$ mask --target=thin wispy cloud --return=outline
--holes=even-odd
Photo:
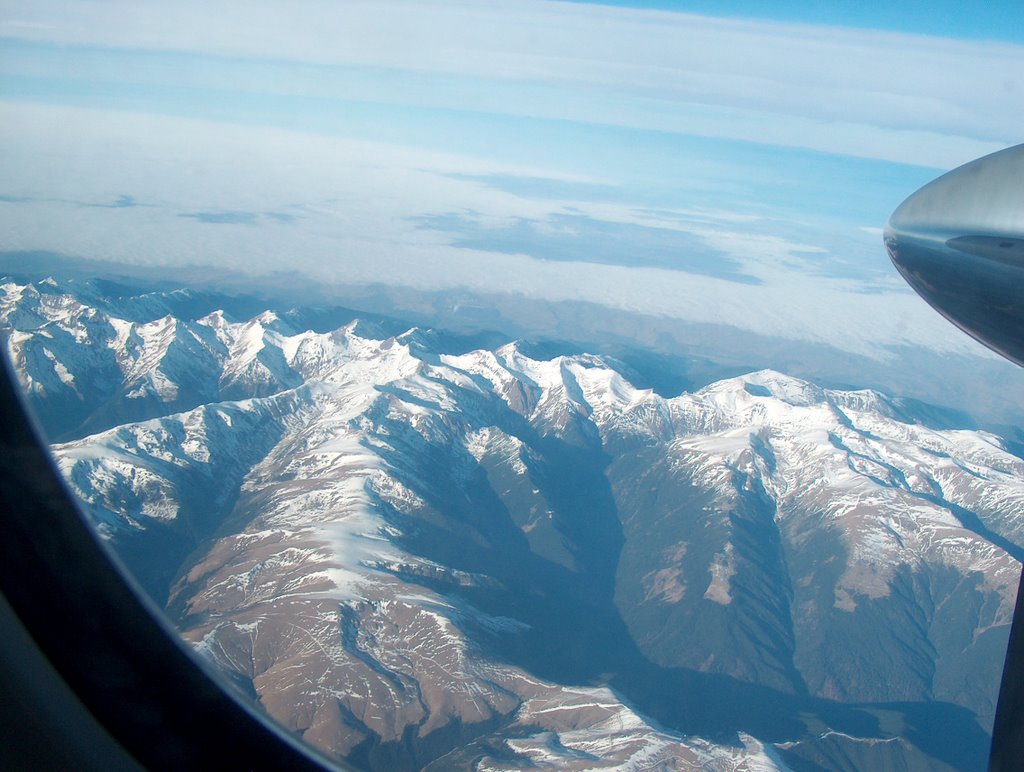
[[[59,2],[25,4],[5,11],[0,34],[17,39],[137,51],[175,52],[256,62],[381,70],[365,80],[328,72],[279,70],[266,89],[311,93],[676,132],[788,146],[946,168],[1016,141],[1020,118],[1006,105],[1024,94],[1024,47],[1003,43],[949,40],[889,32],[712,18],[668,12],[517,0],[513,3],[306,2],[302,3],[181,2],[169,14],[162,6],[116,0],[87,3]],[[386,77],[395,72],[432,79],[425,83]],[[163,77],[158,73],[134,72],[131,77]]]

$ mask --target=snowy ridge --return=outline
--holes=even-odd
[[[78,438],[54,446],[60,467],[107,538],[126,551],[153,544],[178,544],[166,569],[168,607],[197,648],[250,683],[271,716],[330,752],[372,768],[379,753],[417,766],[558,767],[775,769],[819,742],[810,736],[766,746],[754,729],[711,741],[685,723],[667,729],[644,716],[643,694],[628,703],[600,683],[606,670],[664,667],[665,689],[676,671],[712,674],[794,695],[848,702],[948,701],[990,722],[999,665],[988,653],[1005,639],[1020,566],[1011,554],[1024,540],[1024,462],[987,432],[930,429],[877,391],[832,391],[770,370],[752,373],[669,399],[632,385],[611,363],[591,354],[533,360],[516,344],[455,355],[435,350],[423,330],[387,338],[356,322],[328,332],[298,331],[270,312],[240,322],[218,311],[187,322],[168,315],[154,296],[152,320],[84,305],[52,283],[44,287],[0,286],[0,310],[19,375],[45,415],[75,409]],[[582,687],[533,673],[538,664],[581,646],[595,659]],[[893,737],[852,732],[850,742],[865,748]],[[851,730],[836,726],[814,736],[839,745]],[[921,751],[901,740],[908,759]]]

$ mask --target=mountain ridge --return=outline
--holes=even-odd
[[[1024,534],[1024,463],[994,434],[909,423],[908,407],[878,392],[832,390],[765,369],[668,399],[634,386],[606,359],[587,354],[533,360],[516,343],[456,354],[438,351],[431,331],[413,330],[378,340],[356,321],[329,332],[302,332],[266,314],[237,322],[209,314],[193,322],[118,323],[73,299],[27,302],[7,285],[1,307],[18,372],[44,412],[79,387],[89,369],[68,352],[85,348],[109,370],[104,420],[114,425],[54,448],[61,469],[110,540],[147,557],[176,538],[182,542],[147,584],[164,586],[169,608],[190,641],[247,682],[272,715],[320,746],[370,767],[472,758],[491,764],[639,764],[647,747],[697,763],[703,752],[734,764],[750,756],[771,767],[830,758],[818,740],[849,745],[897,738],[843,705],[956,704],[989,723],[1019,566],[1000,543],[1018,550]],[[933,769],[980,759],[977,735],[958,753],[933,735],[899,752]],[[612,739],[584,706],[610,686],[596,702],[637,713],[635,728]],[[715,678],[756,705],[789,704],[777,721],[715,700]],[[528,707],[553,689],[571,723],[547,723]],[[801,706],[826,717],[821,738],[797,719]],[[674,705],[663,689],[683,686],[695,694]],[[314,686],[303,687],[287,674],[297,670]],[[143,329],[133,349],[124,333]],[[136,421],[138,404],[156,415]]]

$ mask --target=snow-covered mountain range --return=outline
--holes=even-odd
[[[670,398],[632,386],[628,367],[592,354],[535,359],[517,342],[483,350],[454,346],[432,331],[358,321],[307,330],[302,313],[231,314],[219,298],[188,293],[112,293],[108,285],[51,281],[0,286],[0,315],[10,356],[53,446],[58,465],[100,530],[199,650],[219,663],[284,725],[329,752],[365,767],[510,769],[524,766],[749,769],[906,765],[913,769],[983,766],[1024,545],[1024,464],[1015,445],[983,431],[931,427],[928,416],[878,392],[829,390],[773,371],[755,372]]]

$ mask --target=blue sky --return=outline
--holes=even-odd
[[[678,11],[722,17],[747,18],[891,31],[955,38],[1017,42],[1024,42],[1024,4],[1008,0],[977,4],[968,7],[959,0],[903,0],[885,3],[873,2],[850,2],[846,0],[816,0],[812,3],[801,0],[701,0],[674,1],[640,0],[602,0],[598,4],[618,7]]]
[[[1024,65],[1017,6],[982,8],[967,19],[950,4],[868,6],[823,2],[806,11],[798,4],[486,2],[247,3],[185,0],[170,7],[116,0],[0,4],[0,249],[42,249],[143,265],[209,265],[264,276],[285,266],[323,287],[385,281],[417,288],[508,292],[553,300],[585,300],[624,309],[729,325],[883,355],[887,345],[918,344],[959,351],[976,350],[923,308],[894,274],[879,243],[886,215],[910,192],[946,169],[1019,141]],[[772,19],[744,19],[742,7]]]

